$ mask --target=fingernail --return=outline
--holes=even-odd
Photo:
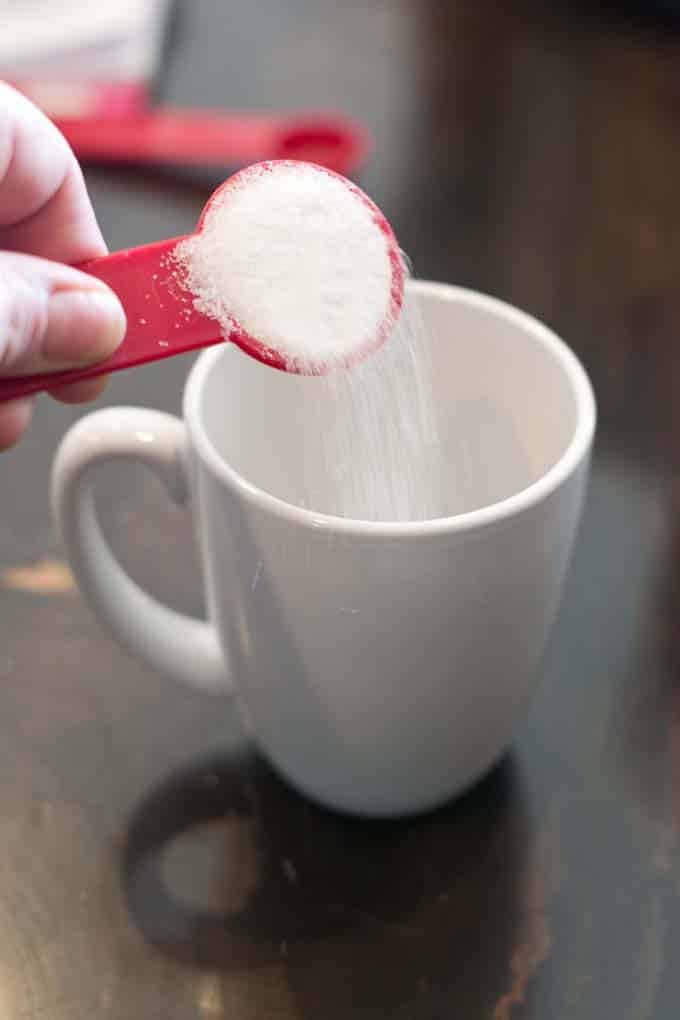
[[[76,366],[96,362],[109,356],[120,344],[126,329],[126,320],[121,304],[115,295],[107,289],[59,290],[50,296],[48,308],[48,323],[43,345],[43,356],[51,365],[65,367]]]

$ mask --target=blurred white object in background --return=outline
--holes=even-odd
[[[74,116],[124,112],[126,105],[142,101],[160,60],[164,30],[171,0],[118,0],[114,3],[95,4],[90,0],[0,0],[0,77],[15,84],[52,116]]]

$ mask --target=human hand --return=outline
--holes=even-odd
[[[19,93],[0,82],[0,377],[79,367],[105,358],[116,349],[125,331],[125,316],[116,295],[100,281],[69,266],[107,253],[89,200],[80,168],[69,146],[53,124]],[[0,405],[0,451],[14,444],[29,423],[33,401],[27,398]],[[92,400],[100,393],[105,381],[97,379],[62,387],[51,394],[59,400],[72,404]]]

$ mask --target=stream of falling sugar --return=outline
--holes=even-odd
[[[392,334],[378,352],[366,358],[349,370],[332,372],[316,380],[319,388],[317,398],[322,404],[324,428],[323,443],[329,511],[348,518],[376,521],[405,521],[430,519],[443,516],[438,434],[430,353],[423,320],[415,297],[407,291],[402,312]],[[308,493],[307,506],[315,507],[313,493]]]

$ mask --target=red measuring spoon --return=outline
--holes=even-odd
[[[228,114],[223,111],[176,107],[153,107],[144,83],[116,83],[63,77],[55,79],[44,77],[15,80],[15,86],[46,112],[65,136],[79,159],[94,162],[177,164],[228,167],[243,166],[264,160],[287,159],[307,160],[347,176],[365,159],[369,148],[368,132],[351,119],[330,113],[283,115],[239,112]]]
[[[330,115],[262,116],[242,114],[227,115],[220,112],[158,108],[110,117],[55,117],[54,122],[67,139],[77,157],[83,161],[106,162],[240,166],[264,160],[295,159],[312,162],[347,175],[364,159],[368,146],[367,137],[360,127],[347,119]]]
[[[0,403],[54,389],[64,385],[104,375],[230,340],[234,342],[252,357],[272,367],[287,371],[298,371],[282,353],[265,344],[235,323],[227,338],[222,334],[220,326],[214,319],[199,312],[194,305],[194,295],[188,290],[175,258],[176,249],[187,237],[180,237],[118,252],[80,264],[77,268],[104,281],[119,297],[127,316],[127,331],[122,343],[113,355],[97,364],[80,369],[0,379]],[[397,317],[403,298],[404,275],[399,248],[391,227],[377,207],[360,189],[350,182],[340,178],[358,199],[369,206],[376,224],[384,235],[391,268],[390,302],[388,316],[370,343],[356,354],[360,357],[379,346],[389,334],[388,323]],[[247,186],[247,175],[276,169],[276,162],[269,161],[248,167],[231,177],[214,192],[204,209],[198,223],[196,233],[200,233],[213,204],[219,201],[226,190],[236,185]],[[317,167],[318,172],[335,174],[325,168]],[[280,163],[290,167],[291,160]]]

